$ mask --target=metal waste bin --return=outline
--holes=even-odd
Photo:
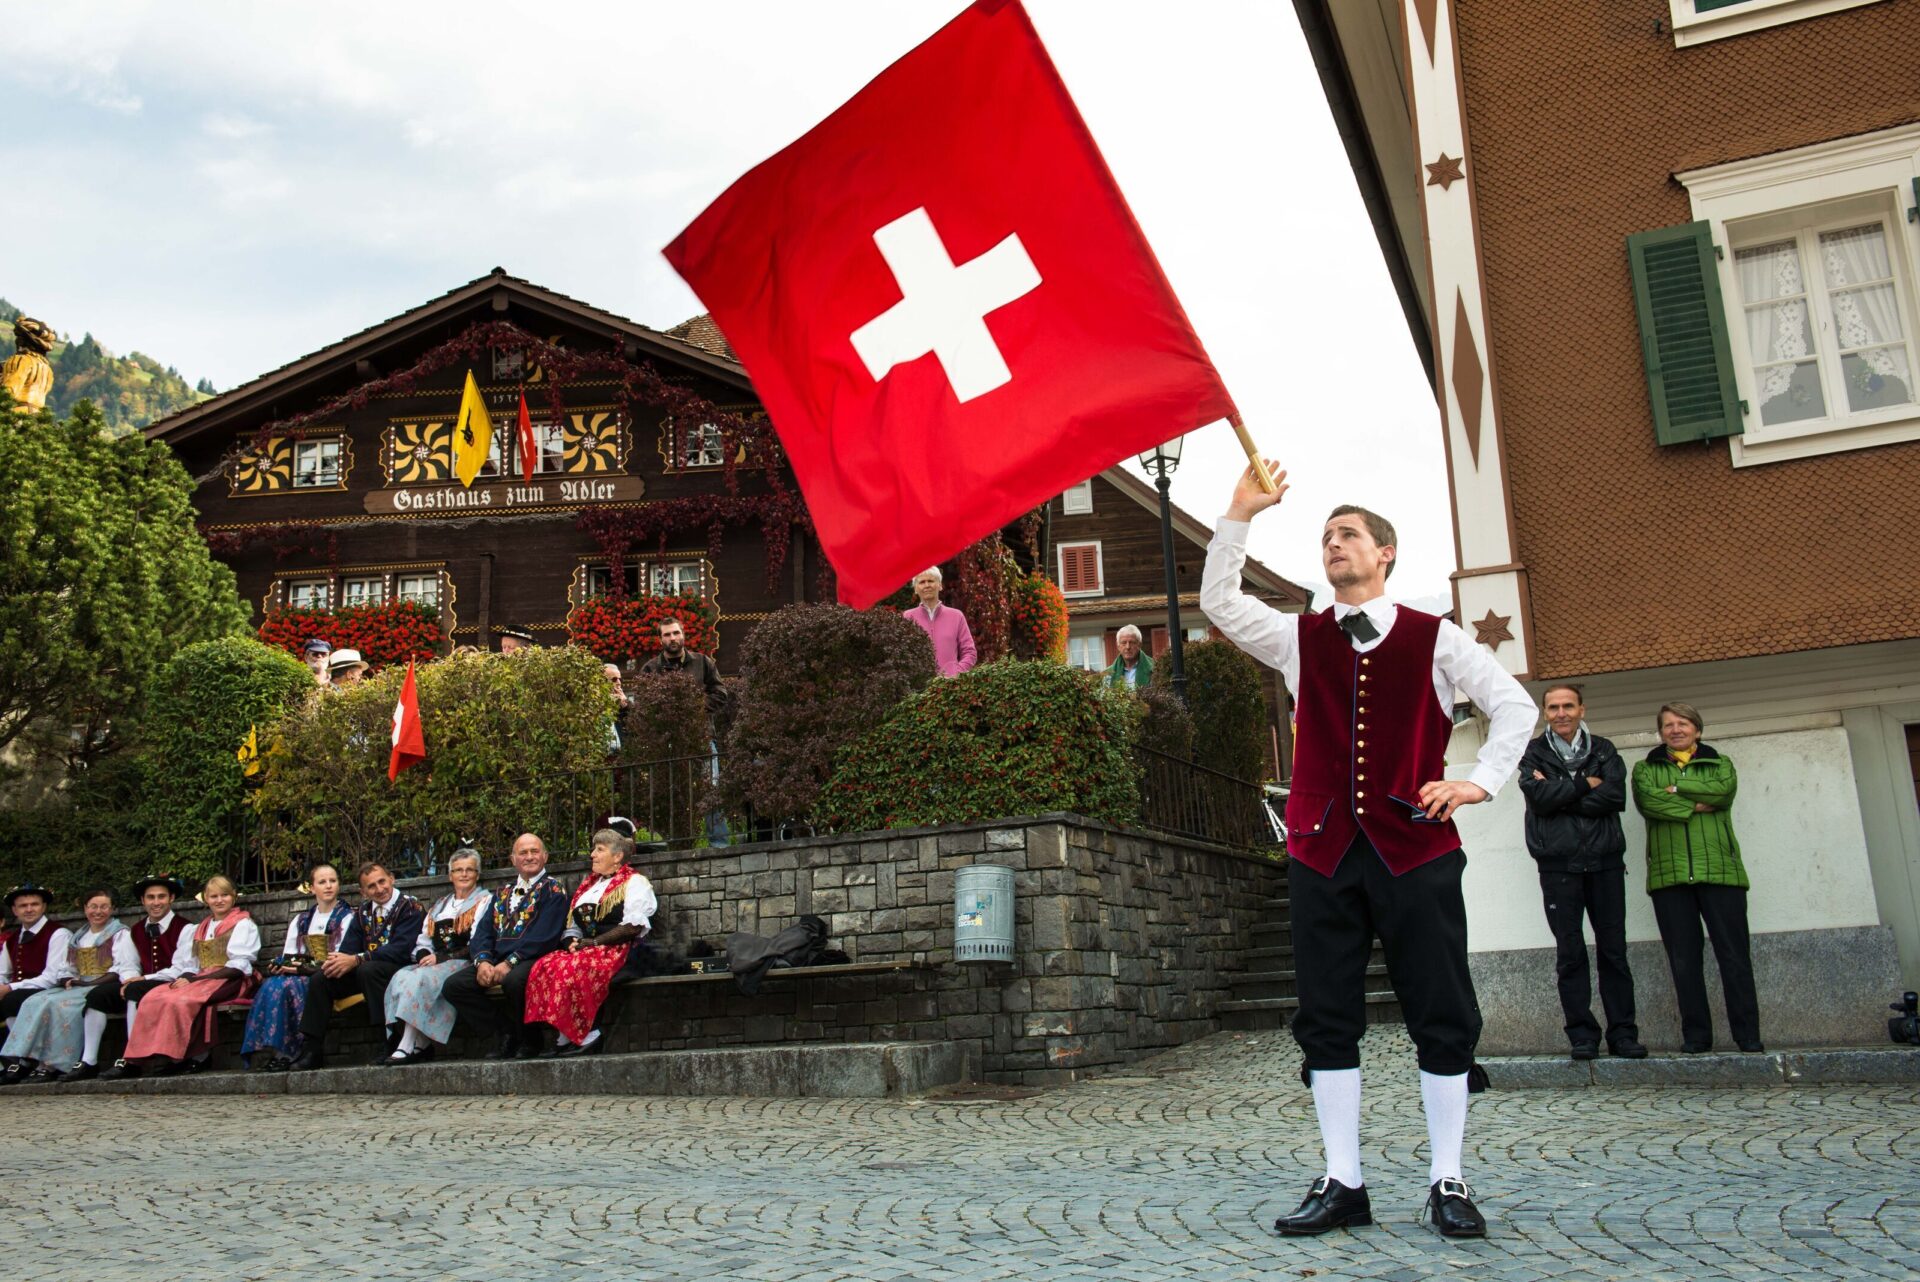
[[[957,962],[1012,962],[1014,955],[1015,891],[1013,869],[1005,866],[982,864],[957,869],[955,877],[955,922],[954,957]]]

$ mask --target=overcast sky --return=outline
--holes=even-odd
[[[32,4],[3,0],[8,47],[0,61],[0,171],[9,175],[0,295],[74,336],[89,330],[116,352],[138,349],[225,389],[485,273],[494,266],[661,328],[701,309],[657,251],[738,175],[800,134],[963,7],[959,0],[701,0],[700,4],[450,3],[271,5],[185,0]],[[1143,0],[1027,0],[1044,39],[1256,439],[1294,471],[1287,503],[1255,526],[1253,553],[1295,579],[1319,580],[1316,536],[1330,506],[1348,500],[1381,509],[1402,533],[1396,596],[1444,594],[1454,562],[1437,413],[1290,6],[1270,0],[1221,0],[1177,6]],[[1204,521],[1215,519],[1241,461],[1230,429],[1221,424],[1189,437],[1173,498]]]

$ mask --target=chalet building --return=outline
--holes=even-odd
[[[1920,528],[1913,519],[1920,469],[1920,5],[1889,0],[1665,0],[1550,6],[1464,4],[1455,0],[1296,0],[1296,9],[1441,410],[1458,549],[1456,615],[1539,693],[1550,680],[1583,682],[1590,723],[1636,761],[1652,746],[1655,711],[1667,699],[1694,702],[1743,778],[1734,818],[1752,883],[1748,911],[1766,1042],[1786,1045],[1885,1038],[1884,1003],[1920,982],[1920,824],[1914,763],[1920,742]],[[1522,838],[1519,790],[1465,813],[1471,934],[1490,1051],[1563,1049],[1549,933]],[[1648,1042],[1678,1043],[1670,979],[1647,896],[1629,894],[1629,934]],[[1630,882],[1641,876],[1644,832],[1629,809]],[[1466,760],[1479,742],[1471,723],[1455,738],[1454,760]]]
[[[1044,568],[1061,588],[1069,611],[1068,662],[1091,671],[1109,667],[1117,656],[1116,637],[1121,626],[1137,625],[1156,664],[1169,648],[1166,584],[1158,490],[1151,484],[1116,466],[1072,488],[1053,501]],[[1181,627],[1190,642],[1217,635],[1198,608],[1198,591],[1211,529],[1176,506],[1172,509]],[[1242,575],[1245,590],[1276,609],[1299,613],[1309,606],[1311,593],[1249,557]],[[1266,672],[1272,746],[1269,766],[1277,780],[1289,777],[1291,760],[1290,703],[1276,672]]]
[[[252,536],[229,560],[258,618],[284,607],[334,607],[407,599],[433,605],[451,642],[489,647],[503,624],[526,626],[543,645],[565,643],[570,609],[608,587],[608,562],[600,544],[576,526],[580,514],[723,492],[724,459],[719,431],[710,424],[674,421],[663,407],[626,404],[615,379],[584,378],[565,387],[565,413],[556,419],[542,373],[518,350],[501,350],[424,375],[405,391],[390,391],[285,436],[257,440],[260,428],[317,409],[364,385],[416,367],[426,353],[483,323],[503,321],[573,352],[620,352],[726,411],[751,418],[761,410],[738,362],[696,342],[637,323],[496,271],[151,426],[148,435],[168,442],[199,483],[193,496],[208,534]],[[730,671],[745,628],[771,611],[818,591],[820,551],[798,530],[771,590],[762,527],[749,523],[727,525],[718,555],[711,554],[704,526],[671,532],[663,552],[653,536],[628,552],[623,569],[628,590],[698,595],[720,612],[720,664]],[[449,442],[467,369],[472,368],[497,427],[492,455],[471,489],[451,477]],[[532,481],[523,480],[516,425],[521,388],[526,388],[537,450]],[[742,494],[766,493],[765,475],[745,467],[737,474]]]

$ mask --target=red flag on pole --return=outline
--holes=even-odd
[[[933,564],[1104,468],[1235,410],[1018,0],[981,0],[884,72],[812,131],[735,182],[663,252],[706,305],[747,369],[792,462],[847,602],[865,607]]]
[[[419,712],[413,660],[410,659],[404,684],[393,713],[392,724],[392,752],[390,757],[389,774],[390,782],[396,780],[399,773],[425,759],[427,754]]]
[[[523,480],[530,483],[534,474],[537,457],[537,448],[523,386],[520,390],[518,417],[518,436],[522,467]]]

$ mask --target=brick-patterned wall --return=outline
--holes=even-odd
[[[1660,448],[1655,442],[1625,246],[1628,233],[1690,221],[1689,198],[1672,173],[1920,121],[1920,4],[1891,0],[1689,48],[1675,48],[1665,0],[1624,0],[1572,5],[1462,3],[1456,3],[1470,133],[1465,194],[1476,202],[1487,278],[1493,359],[1520,560],[1527,565],[1537,643],[1535,676],[1557,677],[1920,636],[1920,580],[1910,573],[1860,573],[1860,549],[1872,548],[1875,566],[1905,566],[1920,550],[1910,497],[1920,490],[1920,442],[1733,469],[1725,442]],[[1832,537],[1841,503],[1846,536]]]
[[[1282,864],[1060,814],[1025,820],[639,856],[661,900],[657,938],[680,950],[699,938],[721,947],[734,930],[770,935],[810,912],[831,923],[832,944],[859,962],[911,958],[926,971],[769,981],[754,998],[740,995],[731,983],[640,986],[622,992],[610,1033],[612,1050],[647,1050],[803,1041],[951,1040],[973,1042],[988,1079],[1038,1085],[1068,1081],[1088,1069],[1115,1064],[1216,1031],[1216,1005],[1226,997],[1267,899],[1285,893]],[[1015,960],[1010,964],[954,964],[953,883],[957,870],[976,863],[1004,863],[1017,873]],[[246,902],[275,948],[298,899],[262,895]],[[335,1018],[340,1047],[371,1049],[371,1022],[357,1009]],[[409,881],[402,887],[426,902],[445,892],[442,881]],[[554,868],[572,881],[578,868]]]

